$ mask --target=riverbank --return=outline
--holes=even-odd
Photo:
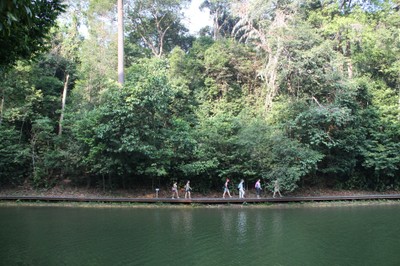
[[[245,209],[249,208],[254,209],[282,209],[305,208],[319,208],[342,207],[353,207],[386,206],[400,205],[400,200],[365,200],[361,201],[346,201],[312,202],[302,202],[280,203],[255,203],[233,204],[179,204],[159,203],[155,204],[147,203],[134,203],[118,202],[114,203],[96,202],[63,202],[35,201],[0,201],[0,207],[48,207],[83,208],[135,208],[140,209],[144,208],[157,209],[195,209],[199,208],[218,209],[223,209],[227,208],[232,209]]]
[[[20,189],[4,189],[0,191],[0,199],[2,203],[6,202],[10,203],[15,202],[18,204],[25,203],[42,203],[51,205],[58,204],[70,206],[74,206],[81,203],[85,206],[93,206],[97,204],[100,206],[114,206],[118,205],[131,207],[138,205],[152,205],[165,207],[169,205],[208,206],[214,205],[263,206],[274,206],[311,203],[316,206],[338,205],[335,203],[342,202],[350,203],[357,202],[363,202],[370,206],[372,202],[396,204],[400,203],[400,193],[394,191],[382,193],[367,191],[319,190],[311,189],[299,191],[295,193],[288,194],[283,197],[272,198],[271,194],[264,194],[261,198],[257,198],[253,191],[248,192],[244,199],[239,199],[235,194],[233,197],[222,198],[221,193],[213,192],[206,194],[202,194],[194,192],[191,199],[184,199],[182,193],[180,199],[173,199],[168,192],[160,190],[157,195],[151,191],[141,190],[130,191],[126,190],[122,190],[106,192],[97,190],[92,190],[73,188],[54,188],[47,190],[35,190],[30,188]]]
[[[18,187],[0,188],[0,196],[21,196],[44,197],[62,197],[85,198],[142,198],[149,199],[157,197],[156,193],[157,192],[147,188],[109,190],[105,191],[100,189],[89,188],[91,189],[77,187],[65,186],[66,187],[59,186],[48,189],[36,189],[30,186],[22,186]],[[400,191],[392,190],[383,192],[362,190],[339,190],[324,188],[309,188],[305,189],[299,189],[293,192],[289,193],[282,192],[283,196],[288,197],[322,197],[345,196],[385,195],[389,195],[400,194]],[[207,193],[201,193],[193,190],[192,194],[192,198],[222,198],[222,191],[210,191]],[[158,192],[158,198],[167,198],[171,197],[171,191],[167,188],[161,188]],[[246,190],[246,197],[256,197],[255,190]],[[272,197],[272,191],[263,191],[262,198]],[[238,193],[234,190],[231,191],[233,198],[238,198]],[[180,191],[180,196],[184,198],[184,191]]]

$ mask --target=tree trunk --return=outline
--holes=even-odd
[[[103,188],[103,192],[107,191],[106,190],[105,185],[105,178],[104,174],[102,174],[102,178]]]
[[[59,122],[59,130],[58,135],[61,136],[62,134],[62,126],[64,114],[66,99],[67,95],[67,91],[69,79],[69,74],[67,74],[65,79],[63,92],[62,101],[61,112]]]
[[[399,97],[398,102],[398,119],[400,122],[400,87],[399,89],[399,94],[398,99]]]
[[[124,32],[123,11],[123,0],[118,0],[118,82],[122,85],[124,82]]]
[[[347,58],[347,66],[348,78],[352,79],[353,77],[353,67],[351,57],[351,45],[350,41],[347,41],[346,50],[346,55],[345,55]]]
[[[4,94],[1,99],[0,108],[0,126],[2,123],[3,113],[4,99]]]
[[[278,42],[276,51],[273,51],[275,52],[269,54],[269,58],[264,72],[264,76],[267,84],[265,100],[265,111],[268,112],[272,109],[273,101],[276,96],[278,92],[278,86],[276,81],[278,77],[278,71],[279,59],[281,55],[283,49],[283,45],[281,45],[281,41],[278,37]]]
[[[219,9],[217,9],[213,17],[213,38],[214,40],[218,40],[219,38],[219,21],[218,23],[219,15]]]
[[[35,137],[34,135],[31,141],[31,151],[32,167],[32,172],[34,176],[35,174],[36,165],[35,156],[35,144],[36,142]]]

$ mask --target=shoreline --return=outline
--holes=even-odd
[[[248,190],[245,199],[239,199],[233,190],[233,198],[222,199],[222,193],[218,191],[211,191],[207,194],[203,194],[196,192],[192,193],[192,199],[172,199],[168,188],[161,189],[158,198],[152,190],[146,189],[103,191],[98,189],[87,189],[76,187],[54,187],[50,189],[34,189],[29,186],[14,188],[4,188],[0,189],[0,206],[51,206],[84,207],[153,208],[243,208],[291,208],[294,206],[320,207],[331,206],[352,206],[400,204],[400,193],[396,191],[377,192],[375,191],[341,190],[314,188],[300,189],[292,193],[287,194],[283,193],[283,197],[272,198],[272,192],[264,190],[261,199],[256,198],[254,190]]]
[[[387,206],[400,205],[400,200],[367,200],[365,201],[341,201],[319,202],[308,202],[284,203],[268,204],[264,203],[254,204],[215,204],[211,205],[207,204],[172,204],[164,203],[160,204],[138,203],[108,203],[98,202],[94,203],[82,202],[40,202],[42,201],[32,202],[2,201],[0,203],[0,208],[13,207],[40,207],[75,208],[97,208],[101,209],[112,208],[135,209],[204,209],[202,208],[211,209],[284,209],[307,208],[314,208],[359,207],[382,206]]]
[[[71,186],[57,186],[50,188],[35,188],[29,185],[23,185],[25,186],[13,187],[0,187],[0,196],[24,196],[61,197],[66,197],[89,198],[99,197],[114,198],[146,198],[148,199],[156,197],[156,192],[153,190],[146,187],[131,189],[126,189],[104,190],[96,188],[87,188]],[[319,197],[342,196],[384,195],[400,194],[400,190],[389,190],[384,192],[369,190],[350,190],[334,189],[315,187],[307,187],[290,192],[280,191],[284,197]],[[202,193],[197,191],[192,191],[192,198],[222,198],[223,191],[210,190],[206,193]],[[159,198],[171,198],[172,194],[170,187],[164,187],[159,190],[158,194]],[[254,189],[247,189],[245,196],[247,198],[251,198],[256,197],[256,193]],[[263,189],[261,196],[264,198],[272,197],[273,191]],[[232,198],[238,198],[237,190],[231,189]],[[179,193],[180,197],[184,196],[184,190],[180,189]]]
[[[201,208],[214,209],[223,209],[227,208],[232,209],[281,209],[304,208],[316,208],[339,207],[351,207],[374,206],[383,206],[400,205],[400,199],[377,199],[355,200],[340,200],[318,201],[300,201],[278,202],[259,202],[227,203],[211,204],[190,202],[192,203],[182,202],[175,202],[173,203],[160,201],[155,203],[141,202],[116,202],[110,201],[106,202],[98,201],[52,201],[38,200],[34,201],[16,200],[4,200],[0,200],[0,207],[51,207],[84,208],[113,208],[156,209],[197,209]]]

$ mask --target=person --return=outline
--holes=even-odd
[[[245,193],[244,188],[244,181],[242,178],[241,181],[238,186],[239,192],[239,198],[244,198]]]
[[[190,200],[191,196],[191,192],[192,188],[190,186],[190,181],[188,180],[185,186],[185,198],[189,198]]]
[[[280,187],[278,179],[277,178],[274,182],[274,188],[273,197],[274,199],[277,192],[281,198],[282,196],[280,192]]]
[[[224,189],[223,198],[225,198],[225,194],[228,193],[229,197],[232,197],[229,190],[229,184],[230,180],[227,178],[225,183],[224,185]]]
[[[177,182],[175,182],[173,183],[172,192],[172,199],[176,198],[175,197],[179,199],[178,189]]]
[[[257,197],[258,198],[260,198],[261,190],[262,190],[260,180],[259,178],[255,184],[255,186]]]

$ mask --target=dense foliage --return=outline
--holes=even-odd
[[[0,54],[0,72],[5,67],[10,65],[19,59],[29,59],[34,55],[42,51],[46,44],[46,36],[51,27],[55,26],[57,16],[62,12],[64,7],[61,0],[10,0],[4,0],[0,2],[0,48],[2,51]]]
[[[204,28],[199,36],[190,36],[182,21],[182,10],[188,1],[172,0],[161,4],[154,0],[124,1],[129,10],[126,14],[126,81],[122,86],[117,83],[116,62],[115,1],[87,1],[80,5],[66,1],[68,15],[58,22],[60,27],[45,31],[52,24],[60,9],[55,7],[44,16],[49,18],[43,28],[35,21],[45,15],[33,16],[31,29],[40,29],[52,39],[48,43],[38,42],[39,47],[50,47],[34,61],[13,63],[16,58],[25,58],[25,50],[5,51],[6,44],[0,43],[2,63],[9,68],[0,81],[0,185],[18,185],[26,182],[39,187],[50,187],[68,180],[74,184],[113,189],[122,188],[168,186],[176,179],[182,185],[189,179],[195,189],[202,192],[221,188],[223,180],[228,177],[236,184],[242,177],[251,188],[259,177],[270,187],[273,180],[279,179],[283,190],[289,191],[308,186],[381,190],[398,189],[400,185],[400,14],[398,1],[320,1],[316,0],[292,1],[230,1],[222,0],[204,1],[203,8],[209,8],[214,20],[214,28]],[[11,23],[2,37],[31,39],[31,35]],[[89,29],[83,36],[79,31],[83,24]],[[66,97],[66,108],[62,104],[63,92]],[[38,1],[43,5],[52,1]]]

